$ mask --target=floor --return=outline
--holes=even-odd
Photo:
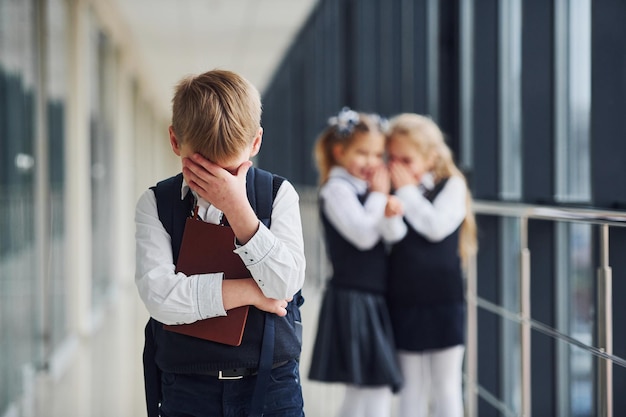
[[[75,342],[67,360],[68,365],[63,372],[50,372],[37,381],[31,413],[33,417],[128,417],[145,416],[141,358],[143,343],[143,327],[148,317],[139,299],[134,284],[119,291],[96,333],[90,337]],[[342,385],[319,383],[307,380],[306,375],[309,367],[311,346],[314,338],[318,310],[320,303],[320,289],[310,286],[303,289],[306,301],[302,309],[304,329],[301,365],[302,382],[305,402],[305,414],[309,417],[329,417],[335,415],[343,392]]]

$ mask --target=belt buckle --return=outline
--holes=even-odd
[[[218,379],[221,380],[236,380],[241,379],[245,376],[241,375],[236,375],[230,376],[224,375],[223,371],[221,370],[219,371],[218,372]]]

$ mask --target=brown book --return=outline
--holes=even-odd
[[[239,255],[233,252],[235,248],[235,237],[231,227],[213,224],[189,217],[186,222],[175,272],[181,272],[187,275],[223,272],[225,279],[238,279],[252,277]],[[201,320],[190,324],[174,325],[164,325],[165,329],[191,336],[238,347],[241,343],[248,314],[249,306],[243,306],[226,311],[228,315]]]

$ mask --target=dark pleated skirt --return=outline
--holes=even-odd
[[[464,303],[451,302],[434,305],[417,305],[401,307],[390,305],[390,315],[397,349],[406,351],[419,352],[447,348],[465,343],[466,313]]]
[[[402,377],[396,354],[390,320],[385,300],[383,296],[370,293],[329,287],[325,292],[319,316],[317,335],[315,340],[309,373],[309,379],[325,382],[338,382],[362,386],[389,386],[396,393],[402,385]]]

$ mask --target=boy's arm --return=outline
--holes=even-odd
[[[246,279],[232,279],[224,280],[222,284],[224,307],[227,310],[245,305],[253,305],[259,309],[268,312],[273,313],[279,316],[285,316],[287,313],[286,308],[288,300],[278,300],[265,297],[256,283],[251,277]]]
[[[305,259],[299,201],[299,197],[292,184],[284,180],[274,200],[272,212],[270,230],[261,222],[255,235],[244,245],[234,250],[241,258],[265,296],[278,299],[289,299],[304,285],[306,263]]]
[[[170,237],[159,220],[154,193],[149,189],[140,198],[137,204],[135,216],[136,228],[136,283],[141,298],[152,317],[165,324],[175,324],[190,323],[202,319],[226,315],[225,310],[244,305],[254,305],[258,308],[281,315],[282,300],[270,300],[262,296],[257,288],[255,293],[256,283],[251,279],[244,280],[236,285],[231,285],[227,279],[227,285],[223,285],[223,273],[205,274],[187,276],[181,273],[176,274],[173,261]]]
[[[271,231],[261,224],[251,207],[246,195],[246,174],[251,165],[251,161],[245,161],[233,174],[196,154],[191,158],[185,158],[183,172],[190,187],[202,197],[224,213],[238,241],[242,246],[235,250],[242,259],[265,296],[274,299],[290,299],[304,284],[305,262],[298,194],[288,181],[283,181],[274,201],[271,219]]]

